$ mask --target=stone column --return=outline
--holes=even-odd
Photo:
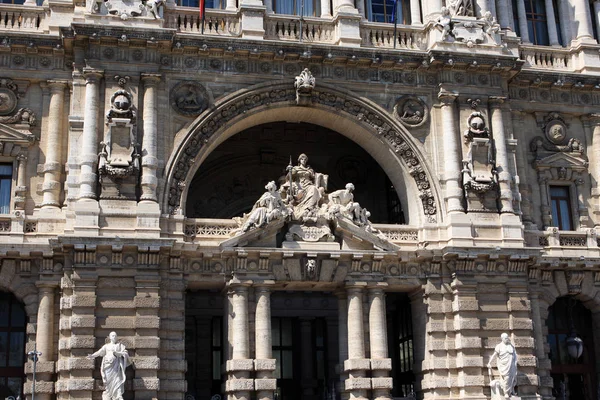
[[[575,36],[576,40],[593,41],[595,42],[592,29],[590,8],[589,7],[589,0],[571,0],[569,3],[573,9],[574,14],[574,18],[572,22],[572,25],[575,32]],[[550,17],[548,14],[548,22]]]
[[[26,182],[26,176],[27,156],[22,153],[17,155],[17,169],[16,174],[17,180],[15,189],[14,206],[14,210],[24,210],[25,206],[27,189]]]
[[[250,374],[253,370],[254,360],[249,359],[250,352],[249,345],[248,304],[248,287],[237,283],[230,285],[228,296],[232,309],[231,322],[229,328],[232,341],[232,350],[231,359],[226,362],[226,370],[228,374],[228,379],[226,383],[226,390],[230,400],[250,400],[250,393],[254,388],[254,380],[250,378]]]
[[[591,154],[588,154],[589,159],[593,162],[592,168],[590,168],[593,181],[591,193],[596,200],[596,202],[593,208],[595,214],[600,213],[600,138],[600,114],[590,114],[584,121],[584,126],[587,125],[588,129],[591,129]],[[596,222],[595,227],[599,226],[600,222]],[[595,4],[600,5],[600,1],[597,1]],[[596,219],[598,221],[597,216]]]
[[[328,1],[322,1],[321,4],[321,18],[330,18],[331,16],[331,11],[330,2]],[[267,0],[267,1],[272,3],[272,0]],[[267,6],[267,10],[269,10],[268,5]],[[272,11],[272,5],[271,7],[271,13]]]
[[[237,10],[237,4],[236,0],[227,0],[226,3],[226,10],[230,11],[234,11]]]
[[[476,10],[476,14],[478,17],[482,17],[488,10],[489,12],[488,0],[476,0],[476,3],[478,10]]]
[[[347,295],[345,291],[341,290],[337,292],[338,312],[338,341],[339,353],[338,360],[339,364],[337,368],[340,378],[338,390],[341,394],[343,399],[348,397],[344,390],[345,390],[345,381],[347,377],[347,374],[344,370],[344,362],[348,357],[348,337],[347,322],[348,320]]]
[[[455,117],[455,102],[457,95],[453,93],[445,92],[440,92],[438,97],[442,104],[441,110],[443,137],[444,170],[445,192],[445,199],[447,203],[447,209],[448,213],[457,213],[464,212],[463,201],[463,191],[460,185],[461,163],[461,151],[458,138]]]
[[[98,139],[99,125],[98,121],[99,103],[99,94],[100,80],[103,75],[103,71],[96,70],[89,68],[84,68],[84,77],[86,81],[85,100],[85,106],[81,146],[80,165],[81,163],[79,201],[84,200],[96,200],[97,165],[98,155]]]
[[[371,382],[370,378],[365,378],[365,371],[370,370],[370,360],[365,358],[365,344],[363,314],[363,285],[352,286],[347,288],[348,308],[347,320],[348,340],[348,358],[344,363],[344,369],[349,375],[345,383],[345,390],[350,393],[350,398],[355,399],[367,399],[367,390],[371,389]]]
[[[269,14],[270,14],[274,13],[273,6],[273,0],[265,0],[264,3],[266,9],[266,13]],[[324,6],[323,3],[321,6],[323,11]],[[327,2],[327,8],[329,8],[329,4]]]
[[[517,0],[517,9],[519,26],[520,36],[523,43],[531,43],[530,39],[528,29],[527,19],[525,5],[523,0]]]
[[[549,197],[548,176],[538,176],[538,182],[540,190],[540,195],[542,206],[542,214],[543,228],[545,229],[556,224],[557,221],[552,221],[551,208],[549,202]]]
[[[37,351],[41,352],[36,370],[36,391],[35,398],[41,400],[50,400],[52,396],[52,376],[54,372],[54,311],[55,289],[56,283],[37,282],[39,297],[37,320],[36,343]]]
[[[354,14],[358,13],[354,5],[354,1],[352,0],[334,0],[333,3],[334,10],[336,14],[339,12],[349,12]]]
[[[50,101],[48,113],[48,127],[46,137],[44,173],[42,209],[57,209],[60,205],[61,179],[62,147],[62,134],[63,130],[62,126],[64,105],[65,101],[65,89],[68,84],[64,81],[48,81],[48,87],[50,90]]]
[[[580,176],[573,182],[575,183],[578,212],[577,218],[578,220],[576,225],[571,227],[572,231],[586,226],[588,222],[588,209],[586,205],[586,201],[584,193],[584,181]]]
[[[546,17],[547,21],[548,32],[550,45],[555,46],[560,46],[555,20],[555,15],[553,3],[553,0],[545,0]]]
[[[158,167],[157,148],[158,135],[157,132],[157,86],[160,81],[160,75],[156,74],[142,74],[142,81],[144,84],[143,103],[143,127],[142,154],[141,167],[142,165],[141,188],[142,192],[140,198],[141,201],[157,202],[157,193],[156,195],[157,180],[156,171]]]
[[[380,287],[369,288],[369,321],[370,349],[372,376],[373,399],[380,400],[391,399],[390,395],[390,391],[393,387],[393,383],[392,378],[388,377],[392,367],[390,358],[388,358],[388,347],[385,298],[385,294]]]
[[[593,17],[596,20],[597,37],[600,38],[600,0],[596,0],[593,4],[594,8]]]
[[[550,396],[550,393],[542,393],[546,391],[542,382],[551,380],[550,372],[551,364],[550,360],[546,360],[546,353],[544,347],[546,340],[543,330],[545,323],[542,319],[540,311],[539,294],[537,290],[528,292],[531,304],[531,311],[532,317],[535,348],[535,354],[537,358],[538,366],[537,371],[539,378],[539,387],[542,395],[546,394]]]
[[[411,25],[418,25],[422,24],[421,9],[421,7],[420,0],[410,0],[411,18]]]
[[[497,11],[498,21],[502,29],[510,29],[511,24],[510,20],[512,17],[509,12],[508,0],[497,0]]]
[[[259,286],[255,288],[256,300],[255,327],[255,356],[256,354],[255,366],[256,374],[255,385],[258,400],[272,400],[274,396],[274,391],[276,388],[276,379],[273,379],[273,372],[276,367],[272,354],[271,310],[270,297],[271,292],[269,287],[263,286]]]
[[[511,184],[511,175],[509,171],[509,166],[508,155],[506,145],[506,141],[503,110],[502,106],[505,100],[505,97],[490,97],[491,117],[491,125],[496,153],[496,167],[498,174],[500,193],[500,201],[501,205],[500,210],[501,213],[513,213],[514,211],[512,203],[513,199]]]

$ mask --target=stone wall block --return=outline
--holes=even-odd
[[[371,378],[371,383],[372,389],[392,389],[393,387],[393,378],[389,377],[379,377],[375,378]]]
[[[54,373],[55,367],[55,362],[51,361],[38,361],[36,367],[36,373]],[[25,364],[25,373],[28,374],[32,374],[33,372],[33,362],[29,361]]]
[[[485,384],[485,378],[484,376],[480,374],[476,375],[471,375],[461,374],[457,379],[457,385],[460,387],[471,387],[484,386]]]
[[[58,350],[69,350],[71,347],[70,338],[63,338],[59,340],[58,345]]]
[[[160,389],[160,380],[157,378],[144,377],[140,378],[137,378],[133,379],[133,386],[134,390],[149,390],[156,391]]]
[[[179,392],[183,393],[185,392],[187,388],[186,381],[182,379],[174,379],[168,378],[170,379],[163,379],[160,384],[160,390],[162,391],[166,391]]]
[[[518,374],[517,377],[517,384],[518,386],[529,385],[538,386],[538,376],[534,374]]]
[[[385,358],[383,359],[371,359],[371,369],[374,370],[379,370],[390,371],[392,368],[392,362],[391,358]]]
[[[438,322],[436,321],[432,322],[430,321],[427,325],[427,331],[428,333],[437,332],[445,332],[445,328],[446,326],[444,321],[440,321]]]
[[[132,360],[136,370],[156,370],[160,369],[160,359],[157,357],[133,357]]]
[[[254,367],[255,371],[275,371],[276,367],[276,360],[274,359],[255,359],[254,362]]]
[[[346,391],[355,390],[359,390],[363,389],[370,390],[371,388],[371,378],[349,378],[345,380],[345,389]]]
[[[72,308],[72,304],[71,297],[62,297],[60,300],[60,309],[63,310],[67,310]]]
[[[65,382],[67,387],[65,391],[92,391],[94,388],[94,378],[72,378]]]
[[[254,379],[239,378],[241,379],[230,379],[226,381],[225,391],[229,393],[239,391],[254,391]]]
[[[173,331],[178,331],[183,332],[185,329],[185,320],[181,319],[182,320],[178,319],[176,320],[171,318],[168,322],[168,326],[165,326],[165,330],[166,329]]]
[[[71,319],[71,329],[76,328],[95,328],[96,326],[96,317],[94,316],[72,316]],[[120,326],[115,326],[118,327]]]
[[[486,329],[487,330],[492,330],[505,331],[509,330],[510,324],[510,323],[509,319],[508,319],[487,318],[482,321],[482,328]]]
[[[456,339],[456,348],[459,349],[467,349],[471,348],[476,349],[481,349],[482,345],[482,341],[481,338],[477,337],[460,337]]]
[[[156,297],[152,297],[136,296],[134,299],[134,306],[137,308],[160,308],[160,298]]]
[[[71,348],[94,348],[96,345],[96,341],[95,337],[91,336],[77,335],[79,336],[73,336],[69,339]]]
[[[535,356],[531,355],[519,355],[518,360],[518,366],[523,367],[536,367],[537,365],[537,360]]]
[[[77,358],[73,357],[72,358],[59,360],[57,363],[57,367],[59,371],[72,370],[87,370],[95,368],[95,360],[90,360],[84,357]]]
[[[455,318],[454,326],[455,330],[479,330],[480,328],[480,320],[477,318],[466,318],[460,317],[456,319]]]
[[[232,360],[226,360],[226,372],[247,371],[254,371],[254,359],[234,359]]]
[[[370,359],[349,359],[344,361],[344,371],[346,372],[350,371],[363,370],[369,370],[371,366]]]
[[[479,303],[476,299],[471,300],[463,299],[455,299],[452,303],[452,311],[454,312],[477,311],[479,311]]]
[[[254,387],[256,391],[273,391],[277,389],[277,380],[275,379],[271,379],[264,378],[260,379],[256,379],[254,380],[255,386],[256,387]]]
[[[531,307],[530,300],[526,299],[510,299],[508,302],[508,311],[530,311]]]
[[[443,350],[447,350],[447,341],[445,340],[437,340],[433,339],[429,341],[429,349],[430,351]]]
[[[135,318],[135,328],[158,329],[160,326],[160,318],[157,316],[139,316]]]
[[[36,379],[36,394],[40,393],[49,394],[53,394],[55,391],[55,386],[54,382],[42,381],[37,381]],[[31,394],[32,387],[30,382],[29,381],[24,385],[23,390],[24,394]]]
[[[134,347],[137,349],[159,349],[160,347],[160,338],[156,337],[135,337],[134,340]]]
[[[517,348],[531,348],[531,349],[535,348],[535,341],[533,338],[519,337],[518,337],[513,340],[513,345]]]
[[[533,328],[533,323],[531,319],[519,318],[513,318],[511,321],[512,329],[515,330],[532,330]]]
[[[70,299],[71,299],[71,307],[95,307],[96,305],[96,296],[77,295],[73,295]]]
[[[457,363],[457,367],[460,368],[465,368],[476,367],[483,368],[484,364],[483,361],[483,357],[467,357],[463,356],[458,358]]]
[[[184,350],[184,341],[182,340],[163,340],[164,348],[167,351],[173,352],[182,351]]]
[[[99,303],[101,308],[106,309],[132,309],[134,308],[134,304],[133,300],[101,300]]]
[[[61,317],[59,320],[59,330],[65,331],[66,330],[71,330],[71,318],[69,317]]]
[[[133,329],[137,328],[136,327],[136,322],[137,318],[116,316],[109,316],[99,323],[99,328],[114,330]]]

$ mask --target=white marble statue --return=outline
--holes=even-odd
[[[294,166],[289,166],[287,168],[290,186],[288,194],[288,203],[293,207],[293,219],[300,221],[316,221],[320,203],[326,188],[327,176],[322,174],[317,173],[307,164],[308,158],[305,154],[301,154],[298,159],[298,165]]]
[[[495,348],[494,352],[487,365],[491,379],[492,375],[492,362],[497,359],[497,367],[502,379],[501,386],[505,399],[509,399],[512,395],[516,395],[515,389],[517,378],[517,362],[518,358],[515,347],[513,346],[507,333],[502,333],[501,338],[501,342]]]
[[[339,214],[353,221],[359,221],[361,217],[361,208],[358,202],[354,202],[353,192],[355,188],[351,182],[345,185],[345,189],[334,191],[328,195],[329,205],[329,211],[335,214]]]
[[[111,332],[108,337],[110,342],[101,347],[101,349],[94,353],[87,356],[88,359],[93,359],[97,357],[102,357],[101,374],[105,389],[102,395],[102,400],[123,400],[124,386],[126,379],[125,370],[131,363],[128,353],[125,347],[122,343],[117,343],[117,336],[116,332]]]
[[[280,195],[277,191],[277,187],[274,181],[270,181],[265,187],[266,191],[255,204],[251,212],[243,217],[239,234],[249,231],[250,229],[263,227],[272,221],[278,219],[285,218],[288,216],[289,212]]]

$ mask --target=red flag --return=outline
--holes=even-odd
[[[204,31],[205,11],[205,0],[199,0],[199,10],[200,16],[201,32],[203,35]]]

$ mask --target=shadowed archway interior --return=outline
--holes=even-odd
[[[295,165],[299,154],[306,153],[310,159],[308,163],[315,171],[329,175],[328,192],[342,188],[351,181],[355,186],[355,200],[372,213],[371,221],[377,223],[405,223],[402,205],[395,190],[383,170],[369,154],[354,142],[329,129],[308,123],[277,122],[257,126],[246,130],[230,138],[212,152],[198,170],[189,187],[186,215],[193,218],[231,218],[249,211],[264,191],[265,184],[274,179],[279,185],[285,178],[285,169],[290,161]]]

